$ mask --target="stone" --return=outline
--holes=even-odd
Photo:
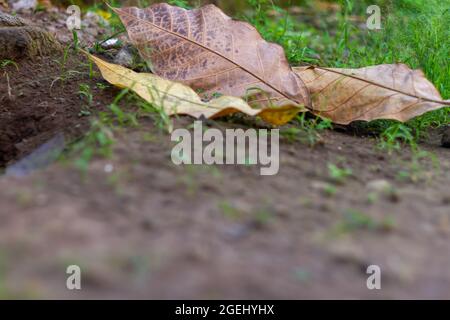
[[[103,49],[108,50],[114,48],[119,48],[121,45],[122,44],[120,40],[116,38],[111,38],[102,43],[101,45]]]
[[[12,4],[12,9],[15,11],[29,10],[34,9],[36,8],[38,4],[37,0],[17,0],[19,1],[14,1]]]
[[[134,60],[135,55],[132,48],[129,47],[131,46],[126,46],[119,50],[117,54],[114,59],[114,63],[125,67],[130,68],[132,67],[134,63],[135,58]]]
[[[39,27],[29,24],[23,19],[0,12],[0,48],[3,48],[0,52],[0,59],[9,59],[14,60],[25,57],[31,57],[49,55],[62,48],[58,41],[49,33]]]
[[[88,11],[84,17],[84,18],[82,21],[82,25],[85,27],[96,27],[99,25],[100,25],[104,26],[109,25],[108,21],[99,15],[91,11]]]
[[[393,189],[391,183],[390,184],[387,180],[379,179],[377,180],[373,180],[368,182],[367,185],[367,189],[372,192],[381,193],[385,193],[389,192]]]

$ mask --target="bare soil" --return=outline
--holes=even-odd
[[[139,128],[121,128],[114,132],[116,142],[112,158],[94,158],[85,174],[74,167],[71,161],[55,163],[46,169],[23,178],[0,176],[0,298],[220,298],[285,299],[320,298],[450,298],[450,150],[439,147],[440,132],[433,132],[419,147],[434,154],[435,161],[427,157],[415,163],[408,148],[393,154],[378,150],[374,138],[328,130],[323,135],[324,144],[311,148],[301,143],[282,140],[280,148],[280,172],[274,176],[260,176],[258,166],[177,166],[172,163],[170,136],[156,128],[152,121],[143,119]],[[18,71],[13,65],[6,68],[13,96],[8,95],[8,84],[4,73],[0,85],[0,166],[5,166],[24,156],[59,132],[63,132],[68,140],[81,136],[96,113],[111,103],[118,91],[112,88],[98,89],[96,83],[103,81],[97,76],[90,80],[85,60],[71,57],[65,70],[75,70],[65,82],[61,80],[60,56],[36,61],[20,61]],[[82,272],[82,291],[69,291],[66,287],[66,267],[72,264],[80,265]],[[380,266],[382,273],[382,290],[368,290],[366,268],[373,264]],[[77,91],[82,83],[88,83],[93,91],[92,117],[79,115],[86,103]],[[329,163],[352,169],[352,175],[339,184],[329,178]],[[373,186],[378,179],[393,186],[388,190],[374,191]],[[223,128],[247,125],[218,120],[213,126]],[[193,119],[182,117],[174,121],[176,126],[188,126]]]
[[[26,155],[59,132],[64,132],[68,140],[78,137],[89,127],[89,118],[81,116],[80,112],[88,107],[87,99],[79,94],[81,84],[88,84],[96,98],[96,104],[90,107],[98,111],[106,103],[110,103],[111,96],[115,93],[110,89],[100,90],[95,83],[103,81],[101,79],[89,79],[89,67],[86,60],[70,55],[65,63],[63,54],[49,57],[37,57],[32,60],[20,60],[17,65],[10,64],[1,70],[0,95],[0,167],[5,165]]]

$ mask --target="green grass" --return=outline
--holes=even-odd
[[[340,222],[335,226],[333,231],[337,235],[345,233],[352,232],[360,230],[379,231],[390,231],[396,227],[396,222],[392,216],[388,215],[380,219],[376,219],[365,213],[361,211],[352,209],[349,209],[345,211],[343,216]]]
[[[88,105],[89,106],[91,106],[93,103],[94,97],[93,99],[93,94],[89,85],[90,84],[80,84],[78,93],[81,97],[85,98]]]
[[[91,126],[90,131],[81,139],[71,144],[67,153],[63,159],[70,159],[72,155],[74,159],[73,165],[84,173],[86,173],[92,158],[96,156],[107,158],[111,157],[112,153],[112,147],[114,143],[113,134],[112,130],[100,120],[93,120]]]
[[[296,118],[293,122],[293,126],[286,128],[281,128],[280,135],[288,141],[293,142],[298,141],[312,147],[323,142],[322,136],[320,134],[323,130],[332,128],[331,122],[327,119],[323,119],[319,117],[311,118],[307,118],[305,113],[302,113],[296,117]]]
[[[335,182],[339,184],[342,184],[353,174],[351,168],[344,167],[344,168],[339,167],[333,163],[329,163],[328,166],[328,171],[330,179]]]
[[[3,59],[5,60],[0,60],[0,69],[6,68],[9,65],[13,65],[16,69],[17,70],[19,69],[18,65],[15,61],[8,59]]]

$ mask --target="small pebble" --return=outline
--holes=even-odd
[[[119,51],[114,59],[114,63],[117,64],[121,65],[125,67],[130,68],[133,66],[134,59],[133,52],[128,48],[130,47],[126,46]]]
[[[101,44],[102,48],[106,49],[117,48],[115,47],[120,47],[121,43],[120,42],[117,38],[112,38],[107,40]]]
[[[34,9],[38,6],[37,0],[18,0],[20,1],[15,1],[12,3],[12,7],[14,11],[18,11]]]
[[[392,186],[387,180],[379,179],[377,180],[373,180],[368,182],[367,185],[367,189],[370,191],[378,193],[389,192],[391,189],[392,191]]]
[[[106,173],[110,173],[114,170],[114,166],[111,164],[106,164],[104,167],[104,172]]]

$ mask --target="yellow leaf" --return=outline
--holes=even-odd
[[[255,109],[250,107],[243,99],[230,96],[223,96],[213,99],[208,102],[203,102],[195,91],[189,87],[177,82],[167,80],[153,74],[147,73],[138,73],[119,65],[109,63],[84,51],[82,51],[94,61],[100,70],[104,79],[110,83],[120,88],[129,88],[148,102],[162,108],[169,115],[183,114],[198,118],[203,115],[206,118],[214,118],[227,115],[238,112],[241,112],[251,116],[258,116],[267,122],[276,125],[282,125],[288,122],[300,112],[307,111],[304,108],[293,104],[288,104],[274,108]]]
[[[112,14],[110,12],[99,9],[94,12],[103,18],[108,21],[109,20],[111,19]]]

